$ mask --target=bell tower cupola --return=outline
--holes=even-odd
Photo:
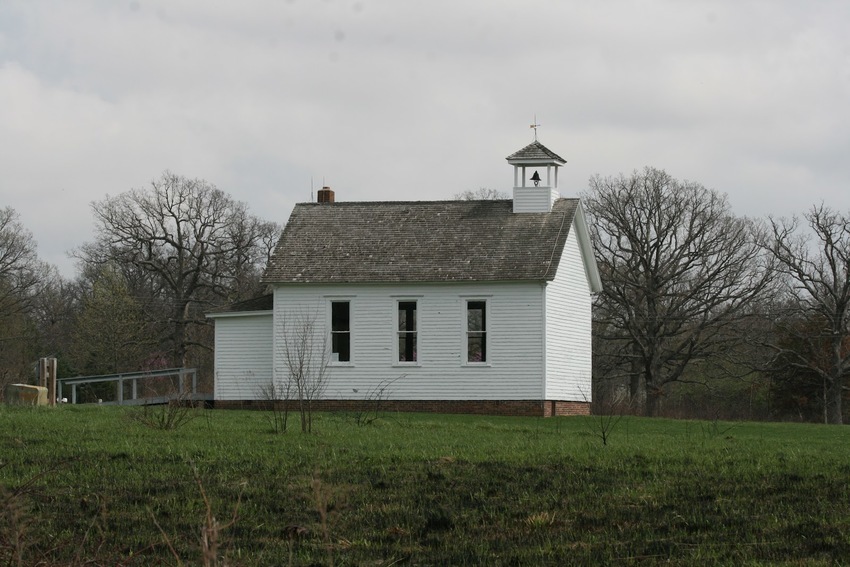
[[[542,144],[536,138],[536,127],[535,130],[535,140],[530,144],[505,158],[514,168],[513,209],[514,213],[535,212],[550,212],[554,203],[560,196],[558,189],[558,168],[567,162]]]

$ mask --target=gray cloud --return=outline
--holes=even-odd
[[[568,160],[560,181],[563,194],[583,191],[591,174],[614,174],[652,165],[727,193],[737,212],[754,216],[796,214],[821,201],[846,211],[850,205],[846,188],[850,173],[850,41],[844,31],[850,7],[839,1],[643,2],[521,2],[289,1],[253,0],[237,3],[141,0],[125,2],[72,1],[0,3],[0,194],[36,235],[42,257],[73,274],[65,251],[91,238],[90,201],[146,184],[166,169],[213,182],[266,218],[284,222],[294,202],[308,200],[311,185],[331,184],[341,199],[364,200],[446,198],[461,191],[484,186],[508,190],[513,178],[503,158],[532,140],[528,126],[537,113],[541,141]]]

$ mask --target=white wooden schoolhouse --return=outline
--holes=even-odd
[[[272,294],[207,315],[215,320],[215,403],[217,407],[247,407],[260,404],[269,384],[285,382],[288,372],[283,351],[287,322],[311,320],[327,352],[326,384],[316,409],[353,409],[380,396],[382,408],[391,411],[423,411],[543,416],[588,413],[591,400],[591,299],[601,287],[581,200],[559,196],[557,171],[566,161],[536,141],[506,158],[513,167],[513,199],[498,200],[379,202],[347,202],[337,199],[328,187],[319,192],[318,202],[295,205],[262,279],[272,290]]]

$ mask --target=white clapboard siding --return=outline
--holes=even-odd
[[[559,194],[554,187],[515,187],[513,190],[513,213],[522,213],[551,212],[554,201],[559,198]]]
[[[270,385],[272,377],[272,312],[263,312],[221,316],[215,317],[215,348],[214,365],[215,379],[214,396],[216,400],[235,400],[262,399],[262,389]]]
[[[328,302],[332,299],[351,300],[352,362],[348,365],[333,365],[330,370],[325,397],[335,399],[365,399],[385,385],[384,398],[403,400],[492,400],[543,399],[543,283],[516,282],[512,283],[467,283],[358,285],[277,285],[274,292],[275,329],[274,368],[279,378],[283,379],[284,370],[281,338],[285,322],[305,317],[314,318],[323,333],[329,321]],[[488,301],[488,364],[484,366],[467,365],[463,359],[465,304],[466,299],[483,299]],[[418,320],[417,365],[399,364],[394,361],[395,321],[396,301],[400,299],[416,299]]]
[[[556,276],[546,287],[546,399],[592,402],[591,383],[592,370],[591,317],[592,299],[589,285],[576,236],[576,230],[571,230],[564,249]]]

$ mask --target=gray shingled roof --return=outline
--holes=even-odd
[[[536,140],[523,148],[512,154],[506,158],[509,162],[522,160],[525,161],[546,161],[554,159],[566,164],[565,160]]]
[[[240,312],[271,311],[273,308],[273,294],[267,294],[262,296],[235,303],[210,311],[209,314],[214,314]]]
[[[295,206],[262,279],[264,283],[401,282],[539,280],[553,280],[578,204],[578,199],[558,199],[550,213],[512,213],[512,200],[399,202],[341,202],[329,204],[299,204]]]

